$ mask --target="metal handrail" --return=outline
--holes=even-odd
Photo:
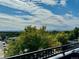
[[[64,55],[65,55],[65,52],[72,50],[79,47],[79,45],[78,47],[79,43],[77,41],[76,43],[63,45],[64,46],[53,47],[39,50],[35,51],[22,54],[9,57],[5,58],[8,59],[29,59],[27,58],[32,59],[42,59],[40,58],[44,59],[54,56],[61,53]]]

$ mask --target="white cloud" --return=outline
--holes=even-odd
[[[47,4],[50,5],[56,5],[57,4],[57,0],[41,0],[42,2]]]
[[[1,28],[1,27],[6,29],[9,28],[9,29],[13,27],[14,28],[16,28],[19,29],[17,28],[22,29],[27,25],[23,22],[26,22],[24,21],[20,18],[12,16],[5,14],[1,14],[0,12],[0,30]]]
[[[19,0],[6,0],[8,1],[4,0],[0,0],[0,4],[13,8],[15,8],[21,10],[26,11],[32,14],[33,15],[28,16],[30,15],[25,15],[21,16],[17,15],[16,16],[4,14],[2,13],[0,13],[0,27],[4,29],[8,28],[9,30],[9,28],[14,29],[12,28],[19,29],[24,29],[24,27],[28,25],[37,26],[38,28],[42,26],[43,25],[44,25],[48,26],[49,24],[52,25],[52,26],[52,27],[53,28],[50,28],[51,26],[48,27],[49,29],[59,29],[57,28],[59,26],[59,27],[66,26],[70,26],[67,28],[71,28],[79,25],[79,20],[76,20],[79,18],[75,17],[72,17],[72,14],[67,13],[64,17],[59,15],[56,15],[52,13],[48,10],[41,8],[38,6],[32,3],[26,3]],[[50,5],[55,5],[57,2],[57,0],[49,0],[51,1],[47,0],[44,0],[41,2],[46,3]],[[66,3],[66,0],[61,0],[60,4],[63,5],[67,4]],[[57,27],[54,27],[53,26],[53,25],[56,25]],[[71,17],[72,18],[67,18],[67,17]],[[25,18],[26,18],[26,20],[22,19]],[[18,13],[20,13],[19,11]],[[64,27],[63,29],[65,29]]]
[[[0,4],[13,8],[16,8],[17,9],[26,11],[31,12],[34,10],[38,9],[38,8],[35,4],[31,3],[27,3],[17,0],[6,0],[8,1],[4,0],[0,0]]]
[[[67,13],[66,12],[65,16],[72,17],[74,15]]]
[[[7,28],[11,27],[10,28],[14,27],[12,28],[16,27],[14,28],[24,29],[25,26],[30,25],[39,27],[45,25],[51,24],[62,25],[61,23],[66,21],[63,20],[63,16],[62,18],[61,16],[52,14],[51,12],[45,9],[40,9],[36,11],[32,14],[35,16],[26,16],[27,19],[29,20],[23,20],[22,17],[18,16],[14,16],[5,14],[0,14],[0,22],[1,20],[0,24],[3,24],[1,25],[0,26],[3,27],[1,26],[5,27],[9,27]],[[25,17],[25,16],[22,16],[24,17]],[[6,24],[7,24],[7,25],[6,26]]]
[[[65,6],[67,2],[67,0],[61,0],[60,3],[60,5]]]

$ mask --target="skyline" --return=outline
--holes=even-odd
[[[78,4],[79,6],[79,0],[42,0],[41,3],[37,2],[38,3],[31,2],[27,2],[27,0],[6,0],[8,1],[4,0],[0,0],[0,31],[18,31],[22,30],[29,25],[36,26],[38,27],[36,28],[40,28],[42,26],[46,26],[47,28],[47,30],[70,30],[74,28],[75,27],[79,27],[79,18],[78,20],[79,16],[79,9]]]

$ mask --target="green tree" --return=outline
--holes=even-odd
[[[68,43],[68,38],[69,40],[68,34],[67,34],[63,32],[60,32],[62,33],[58,33],[56,36],[56,40],[57,38],[59,42],[61,42],[62,45],[64,45]]]
[[[7,52],[8,50],[7,55],[8,56],[10,56],[22,53],[23,53],[27,52],[25,51],[26,49],[28,53],[29,52],[34,51],[41,49],[44,49],[50,47],[55,47],[61,44],[57,41],[59,40],[53,39],[52,35],[51,35],[45,31],[45,27],[43,27],[39,29],[38,29],[35,27],[27,26],[29,27],[25,28],[25,31],[21,33],[21,34],[16,40],[9,43],[8,42]]]
[[[79,28],[75,27],[74,31],[75,39],[78,39],[79,33]]]
[[[69,36],[69,40],[71,40],[78,39],[79,35],[79,28],[75,27],[75,29],[71,31],[70,30]]]

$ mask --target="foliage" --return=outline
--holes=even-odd
[[[58,33],[56,37],[57,40],[58,38],[59,43],[60,41],[62,45],[64,45],[68,43],[68,38],[69,40],[68,34],[67,34],[63,32],[59,33]]]
[[[47,28],[43,27],[39,29],[38,29],[35,27],[27,26],[29,27],[25,28],[25,31],[21,33],[21,35],[14,41],[11,40],[8,44],[7,48],[7,52],[6,53],[5,52],[6,56],[10,56],[23,53],[28,52],[35,51],[40,49],[44,49],[50,47],[55,47],[60,45],[60,41],[59,43],[58,40],[53,38],[53,35],[48,33],[47,31],[46,33],[45,29]],[[28,51],[25,51],[26,50]]]
[[[71,31],[70,30],[69,36],[69,40],[71,40],[78,39],[79,35],[79,28],[75,27],[75,29]]]
[[[19,37],[16,37],[18,38],[14,41],[10,40],[8,43],[5,54],[6,56],[10,56],[19,54],[27,52],[35,51],[41,49],[49,48],[50,47],[54,47],[67,44],[69,40],[73,40],[79,38],[79,28],[76,27],[74,30],[68,31],[58,31],[50,32],[46,31],[46,27],[43,26],[42,28],[38,29],[35,27],[28,26],[27,29],[26,27],[24,31],[20,33]]]

